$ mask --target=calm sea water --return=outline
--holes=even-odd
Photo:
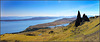
[[[59,19],[53,19],[41,20],[35,20],[23,21],[8,21],[10,22],[5,21],[1,21],[1,34],[10,33],[19,32],[25,30],[27,27],[39,24],[47,23],[52,22],[56,20],[60,19],[62,18],[57,18]]]

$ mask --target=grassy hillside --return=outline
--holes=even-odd
[[[1,37],[1,41],[99,41],[99,31],[100,33],[99,29],[100,23],[99,21],[100,17],[97,18],[92,18],[94,19],[91,18],[89,22],[85,22],[85,23],[77,27],[73,26],[75,25],[75,22],[73,22],[67,26],[65,27],[59,27],[52,29],[40,29],[33,32],[34,31],[28,32],[27,32],[16,34],[5,34],[1,35],[0,39]],[[52,31],[54,32],[49,32]]]

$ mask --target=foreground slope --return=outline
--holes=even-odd
[[[99,41],[99,36],[100,30],[99,32],[100,22],[99,21],[100,17],[96,18],[91,18],[89,22],[85,22],[85,23],[77,27],[75,27],[75,22],[73,22],[67,26],[63,27],[59,27],[52,29],[40,29],[33,32],[34,31],[29,32],[25,32],[16,34],[5,34],[1,35],[0,39],[1,37],[1,41]],[[49,32],[52,31],[54,32]]]

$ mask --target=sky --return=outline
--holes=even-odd
[[[79,9],[80,12],[82,16],[85,12],[86,15],[99,15],[99,1],[1,1],[1,16],[76,16],[78,12]]]

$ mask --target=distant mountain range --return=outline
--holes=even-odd
[[[9,16],[7,17],[1,17],[0,21],[21,21],[34,20],[41,20],[50,19],[63,18],[76,18],[78,16],[24,16],[20,17],[16,16]],[[88,15],[88,17],[91,17],[93,15]]]
[[[31,17],[33,18],[21,19],[14,19],[4,20],[0,20],[1,21],[22,21],[33,20],[40,20],[51,19],[55,19],[60,17]],[[11,18],[11,17],[10,16],[10,18]]]

